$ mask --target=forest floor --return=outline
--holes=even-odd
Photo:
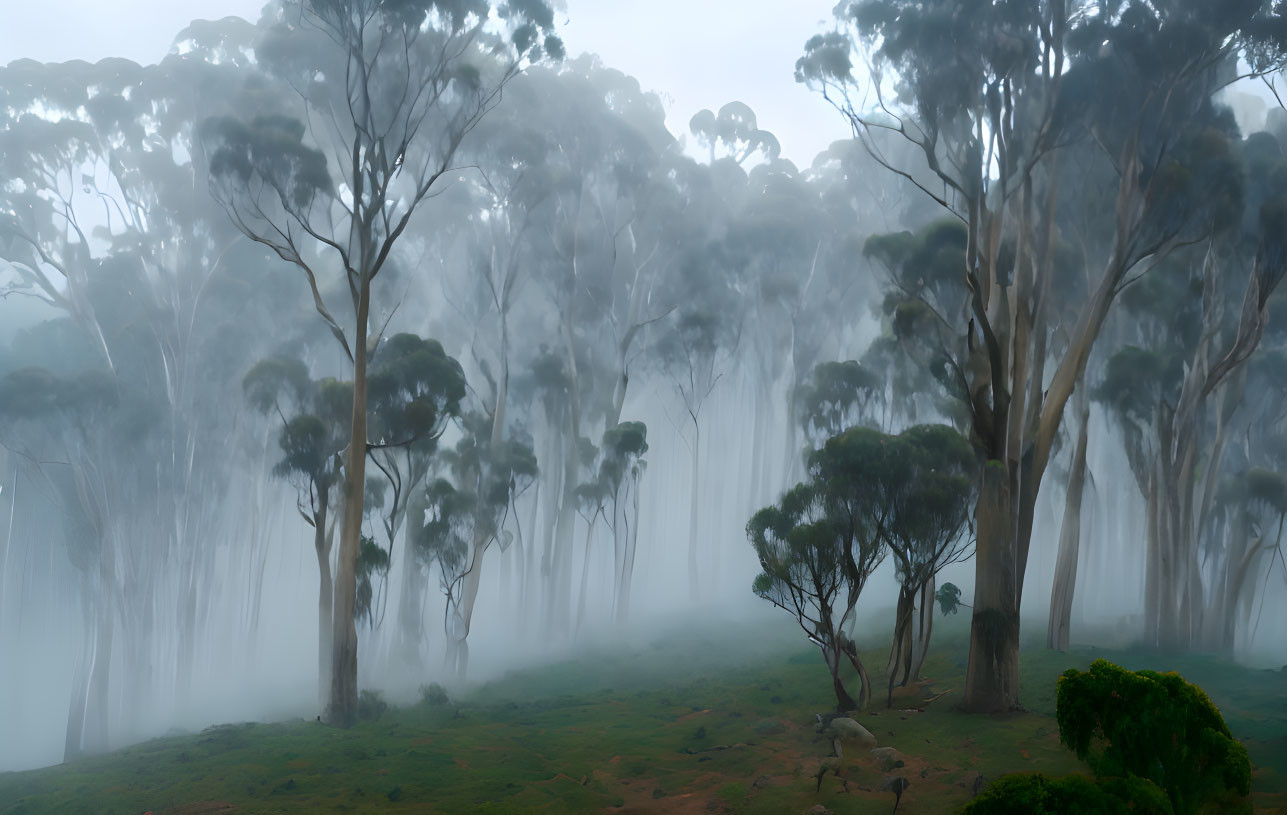
[[[966,614],[941,622],[918,688],[905,690],[889,710],[881,698],[858,718],[884,746],[894,747],[903,766],[886,771],[872,755],[847,754],[849,792],[831,775],[815,793],[814,771],[829,747],[814,735],[814,715],[833,705],[829,678],[816,650],[782,630],[733,623],[669,631],[631,650],[591,649],[577,660],[522,670],[464,692],[444,704],[394,708],[345,732],[312,721],[217,726],[196,734],[170,736],[47,769],[0,775],[0,813],[66,813],[179,815],[344,812],[487,813],[805,813],[820,804],[834,814],[891,812],[895,798],[878,788],[887,775],[900,774],[911,780],[899,813],[955,813],[971,798],[979,774],[986,783],[1007,772],[1033,770],[1061,774],[1085,769],[1059,741],[1053,714],[1058,673],[1103,657],[1128,667],[1175,670],[1206,689],[1252,757],[1255,810],[1287,813],[1287,707],[1282,703],[1286,672],[1245,669],[1207,656],[1162,657],[1135,650],[1076,648],[1067,653],[1049,653],[1034,640],[1021,657],[1021,698],[1029,712],[990,718],[960,713],[968,620]],[[862,653],[873,678],[882,674],[885,652],[875,649]],[[925,695],[945,693],[926,706]]]

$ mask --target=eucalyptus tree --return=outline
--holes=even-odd
[[[708,164],[713,165],[719,160],[729,160],[740,167],[753,159],[772,162],[779,158],[781,151],[780,143],[770,131],[759,128],[755,113],[749,105],[739,101],[732,101],[723,105],[717,114],[707,109],[701,110],[690,119],[689,128],[698,141],[708,149]]]
[[[465,633],[462,629],[463,617],[459,611],[462,584],[471,566],[471,552],[475,535],[474,524],[478,519],[476,495],[457,489],[447,478],[435,478],[425,488],[425,524],[407,531],[414,534],[418,563],[431,572],[436,565],[439,585],[446,598],[446,604],[443,614],[443,628],[447,641],[449,667],[460,669]]]
[[[272,467],[274,475],[291,483],[297,490],[296,508],[302,519],[313,529],[314,547],[319,573],[318,619],[318,701],[323,704],[329,699],[333,646],[333,609],[334,583],[332,571],[332,554],[336,516],[332,511],[342,470],[340,456],[348,435],[348,405],[351,401],[352,385],[332,378],[312,379],[306,365],[298,359],[275,357],[259,361],[245,374],[242,385],[247,400],[256,411],[281,425],[276,442],[283,456]]]
[[[702,252],[688,267],[685,283],[687,305],[674,312],[668,320],[659,324],[661,336],[657,342],[659,357],[671,379],[692,429],[691,439],[685,439],[691,456],[690,513],[688,552],[689,588],[691,599],[698,600],[700,583],[698,566],[701,475],[702,409],[720,381],[731,369],[737,353],[745,319],[737,292],[738,280],[720,272],[724,260]]]
[[[969,510],[975,490],[976,465],[970,443],[954,428],[944,425],[918,425],[903,431],[897,438],[905,456],[896,471],[908,479],[904,488],[898,490],[899,500],[887,529],[887,540],[900,584],[893,641],[888,668],[888,703],[892,704],[892,687],[917,679],[929,646],[937,575],[945,567],[969,556],[972,542],[969,532]]]
[[[117,616],[125,614],[119,575],[117,505],[121,496],[114,486],[110,465],[114,444],[138,442],[139,429],[125,422],[119,396],[110,376],[101,368],[91,368],[79,374],[60,374],[45,368],[25,367],[10,372],[0,382],[0,413],[4,420],[3,444],[22,458],[40,465],[43,481],[52,486],[64,515],[69,559],[82,574],[81,601],[85,639],[77,659],[67,723],[64,757],[107,750],[111,736],[109,685]]]
[[[232,458],[217,454],[235,432],[236,414],[210,408],[234,385],[251,345],[238,335],[225,335],[222,288],[235,273],[230,262],[256,262],[206,193],[204,154],[194,135],[198,113],[224,103],[253,68],[239,46],[248,43],[250,26],[237,20],[195,25],[179,35],[187,50],[148,67],[117,59],[47,65],[21,60],[1,70],[5,104],[0,105],[0,174],[7,179],[0,189],[0,291],[41,301],[67,314],[95,343],[106,369],[144,390],[166,415],[152,427],[157,467],[138,467],[124,477],[137,478],[145,505],[134,517],[155,527],[130,541],[131,547],[153,546],[159,551],[142,561],[148,571],[173,570],[170,578],[132,587],[127,597],[145,628],[153,608],[173,606],[176,627],[175,692],[182,704],[189,692],[201,617],[210,609],[212,582],[205,579],[223,535],[219,505],[230,492]],[[136,266],[124,291],[143,304],[127,332],[112,332],[110,309],[126,306],[104,278],[105,258]],[[157,661],[131,658],[125,664],[130,672]]]
[[[516,363],[516,339],[544,330],[542,309],[515,308],[530,285],[533,269],[549,251],[543,209],[562,180],[549,156],[559,150],[547,134],[547,113],[540,94],[553,72],[536,70],[519,78],[506,89],[506,104],[481,124],[473,142],[463,154],[487,169],[485,173],[464,173],[440,205],[425,216],[436,223],[452,222],[440,262],[456,267],[442,281],[443,295],[461,324],[459,334],[469,338],[460,356],[469,366],[471,405],[489,424],[488,438],[481,441],[485,449],[507,450],[516,442],[527,448],[533,417],[511,405],[511,371]],[[476,558],[465,583],[468,596],[475,597],[481,582],[486,558]],[[525,560],[522,538],[513,554]],[[481,539],[475,545],[482,552],[492,541]],[[508,538],[502,538],[502,554],[510,554]],[[502,575],[509,575],[509,560],[502,563]],[[492,458],[484,457],[482,465],[492,467]],[[403,594],[411,600],[418,596],[414,591]]]
[[[606,484],[601,467],[598,476],[591,480],[587,479],[578,487],[576,492],[578,505],[577,510],[586,527],[583,551],[583,558],[575,621],[576,629],[579,633],[585,621],[585,616],[588,603],[590,567],[592,559],[594,535],[599,519],[605,517],[605,508],[611,493],[610,485]]]
[[[785,387],[787,418],[783,457],[784,477],[790,479],[799,466],[797,395],[800,381],[816,363],[831,356],[824,350],[837,339],[835,316],[849,305],[857,278],[837,250],[845,233],[834,230],[816,187],[789,162],[779,161],[756,166],[749,174],[744,206],[733,216],[726,241],[731,266],[742,269],[741,276],[752,295],[751,338],[759,365],[760,400],[768,404],[777,385]]]
[[[861,708],[870,691],[864,678],[857,699],[851,695],[840,675],[842,660],[847,656],[856,657],[856,651],[845,633],[845,626],[852,616],[857,597],[848,584],[846,563],[851,543],[850,531],[839,518],[827,512],[821,496],[807,484],[800,484],[783,495],[779,503],[757,511],[747,524],[747,534],[763,569],[752,584],[754,593],[792,615],[810,642],[819,648],[830,673],[839,711],[845,712]]]
[[[701,221],[696,217],[707,188],[699,167],[680,154],[678,144],[664,126],[664,111],[657,97],[643,93],[634,79],[601,67],[592,57],[582,57],[559,71],[532,72],[528,77],[550,123],[548,138],[561,149],[550,153],[547,176],[555,186],[538,223],[548,240],[534,250],[535,276],[550,316],[544,330],[559,339],[547,349],[561,357],[556,364],[567,401],[546,417],[555,443],[542,458],[551,488],[545,494],[552,507],[546,518],[548,586],[545,615],[555,629],[567,628],[570,612],[573,536],[578,488],[587,475],[580,451],[581,439],[591,439],[619,424],[636,361],[647,351],[647,328],[673,310],[678,296],[672,284],[683,248]]]
[[[1278,64],[1280,20],[1269,3],[1210,4],[1190,2],[1158,6],[1052,2],[971,2],[968,7],[897,0],[872,0],[838,5],[836,30],[810,39],[796,78],[821,90],[846,118],[870,156],[899,177],[914,182],[927,169],[935,182],[917,184],[928,197],[965,225],[967,240],[959,281],[964,301],[930,308],[931,336],[962,400],[970,408],[971,438],[984,465],[976,513],[977,529],[976,588],[965,704],[972,711],[1001,711],[1018,705],[1018,618],[1037,496],[1067,402],[1079,381],[1112,304],[1131,271],[1156,261],[1183,243],[1202,238],[1228,183],[1205,157],[1185,156],[1175,135],[1210,117],[1211,97],[1235,70],[1240,54],[1260,73]],[[1112,239],[1064,349],[1051,350],[1048,337],[1058,314],[1049,307],[1062,146],[1084,136],[1092,137],[1117,172],[1117,184],[1101,206],[1116,214]],[[920,154],[919,167],[899,166],[882,147],[890,140],[911,142]],[[870,82],[855,75],[854,65],[871,65]]]
[[[424,517],[424,489],[441,436],[458,412],[467,387],[460,364],[446,353],[438,341],[401,332],[380,343],[371,360],[369,394],[370,425],[368,431],[370,457],[387,486],[388,498],[381,507],[380,518],[391,559],[397,538],[408,518],[413,527]],[[409,528],[403,536],[401,592],[398,613],[400,651],[412,667],[417,667],[422,636],[420,604],[423,584],[412,567],[415,555],[415,529]],[[373,554],[364,561],[372,563]]]
[[[638,539],[640,482],[646,469],[646,461],[642,458],[648,452],[647,429],[642,422],[626,421],[605,430],[600,448],[599,480],[611,506],[610,526],[613,534],[614,552],[613,606],[615,622],[625,623],[628,615]]]
[[[1245,420],[1247,365],[1259,348],[1270,318],[1269,302],[1287,270],[1287,200],[1274,185],[1249,185],[1245,199],[1241,188],[1227,201],[1206,241],[1176,255],[1126,300],[1137,344],[1125,345],[1110,358],[1106,377],[1097,391],[1128,435],[1127,455],[1148,509],[1145,604],[1146,635],[1150,642],[1168,647],[1233,647],[1224,616],[1237,601],[1227,595],[1231,578],[1240,590],[1252,588],[1230,571],[1239,569],[1245,535],[1232,542],[1212,538],[1211,514],[1228,466],[1229,443]],[[1283,164],[1272,135],[1258,134],[1246,143],[1260,178],[1283,177]],[[1228,136],[1212,129],[1202,132],[1193,149],[1231,151]],[[1240,180],[1245,169],[1233,162],[1227,173]],[[1246,426],[1247,435],[1255,436],[1260,428]]]
[[[354,614],[356,622],[365,619],[370,629],[375,629],[382,623],[387,596],[387,578],[391,563],[390,554],[373,537],[362,535],[361,544],[356,573],[357,585]],[[378,577],[380,587],[377,591],[375,582]]]
[[[851,426],[871,423],[876,412],[875,407],[884,401],[884,383],[879,375],[853,360],[839,362],[823,362],[815,366],[806,381],[800,385],[797,397],[802,432],[815,450],[826,441]]]
[[[480,587],[482,564],[490,548],[497,544],[503,551],[509,547],[514,534],[506,527],[514,511],[516,497],[537,475],[536,459],[529,446],[519,439],[504,440],[493,447],[491,418],[481,413],[470,413],[461,417],[462,435],[453,450],[445,452],[444,458],[450,469],[451,481],[439,478],[439,507],[430,511],[458,513],[468,508],[474,516],[466,522],[456,522],[453,535],[468,529],[470,536],[463,557],[454,561],[454,541],[441,525],[430,534],[433,545],[448,553],[448,561],[439,564],[443,588],[448,597],[447,624],[449,663],[463,679],[468,667],[468,638]]]
[[[840,711],[859,709],[872,697],[872,684],[846,627],[853,626],[857,602],[871,575],[886,558],[898,508],[904,504],[911,468],[900,440],[869,428],[853,427],[833,437],[808,457],[809,480],[787,492],[779,504],[756,512],[747,526],[747,534],[764,570],[752,586],[756,594],[793,614],[811,641],[820,648],[832,676]],[[842,657],[858,672],[861,686],[857,699],[850,697],[839,675]]]
[[[1210,548],[1221,547],[1226,551],[1207,603],[1207,631],[1203,632],[1206,641],[1228,653],[1233,651],[1238,639],[1238,625],[1246,629],[1244,642],[1254,643],[1270,579],[1282,572],[1273,567],[1283,563],[1282,548],[1284,525],[1287,520],[1287,479],[1283,475],[1287,462],[1282,456],[1277,456],[1274,470],[1256,467],[1225,479],[1214,500],[1211,512],[1211,530],[1205,533],[1215,539]],[[1265,572],[1259,591],[1260,603],[1256,603],[1257,568]]]
[[[552,34],[553,12],[542,0],[498,5],[486,0],[413,0],[289,0],[273,10],[274,20],[254,49],[259,64],[299,95],[299,118],[269,112],[245,121],[229,117],[211,118],[202,127],[211,150],[211,186],[238,229],[298,268],[307,282],[317,310],[352,362],[354,386],[350,437],[343,474],[345,498],[336,588],[334,665],[328,719],[343,727],[355,722],[357,698],[357,635],[353,620],[367,452],[367,378],[373,286],[420,205],[454,167],[462,142],[500,100],[503,87],[533,60],[562,56],[562,43]],[[319,277],[324,254],[337,261],[351,314],[336,312]]]

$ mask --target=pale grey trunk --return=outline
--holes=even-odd
[[[582,628],[587,604],[588,579],[592,549],[592,539],[597,511],[587,522],[581,578],[576,621],[576,627],[578,631]]]
[[[407,499],[407,519],[404,525],[401,563],[402,577],[398,612],[399,648],[405,666],[415,674],[419,673],[423,666],[421,660],[421,649],[425,634],[423,622],[422,605],[424,593],[424,581],[419,568],[416,550],[416,537],[423,528],[426,505],[424,489],[413,487]]]
[[[334,624],[332,611],[334,588],[331,569],[331,551],[333,538],[328,529],[328,503],[326,491],[322,491],[314,518],[314,545],[319,571],[318,634],[318,706],[325,706],[331,684],[331,669],[333,656],[332,639]]]
[[[1089,399],[1084,386],[1078,389],[1076,400],[1078,434],[1067,487],[1051,601],[1048,625],[1047,648],[1064,651],[1069,648],[1071,612],[1078,567],[1082,508],[1087,466]]]
[[[695,602],[700,599],[700,587],[698,563],[698,522],[700,485],[699,480],[699,463],[701,436],[699,421],[693,418],[694,434],[691,462],[690,508],[688,562],[690,599]]]
[[[353,398],[349,446],[347,452],[343,485],[344,501],[339,553],[334,589],[331,690],[326,719],[331,723],[346,728],[356,723],[358,694],[357,681],[358,643],[354,613],[356,594],[356,566],[359,553],[363,513],[367,446],[367,358],[370,285],[369,273],[363,272],[358,291],[356,329],[354,333]]]

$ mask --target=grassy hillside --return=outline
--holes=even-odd
[[[0,813],[298,813],[331,812],[503,813],[549,812],[794,813],[821,804],[838,815],[890,811],[894,795],[878,789],[887,772],[871,755],[849,756],[849,794],[829,775],[815,794],[812,774],[828,747],[814,737],[813,716],[833,704],[826,672],[815,650],[787,637],[789,629],[736,626],[671,632],[627,650],[590,650],[579,660],[514,673],[449,701],[390,710],[345,732],[314,722],[224,725],[198,734],[168,737],[62,766],[0,776]],[[970,799],[975,780],[1023,769],[1062,773],[1084,769],[1060,743],[1053,718],[1055,678],[1067,667],[1083,668],[1101,656],[1133,668],[1174,669],[1206,688],[1258,765],[1252,782],[1258,810],[1287,812],[1287,709],[1283,704],[1284,672],[1248,670],[1199,656],[1171,660],[1134,653],[1083,648],[1064,655],[1028,648],[1022,660],[1022,699],[1032,712],[995,718],[957,713],[966,658],[965,620],[958,617],[940,631],[920,688],[909,689],[890,711],[879,704],[859,719],[904,763],[891,771],[911,780],[899,813],[952,813]],[[884,653],[865,652],[873,677],[882,673]],[[947,693],[918,713],[924,695]]]

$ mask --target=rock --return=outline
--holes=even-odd
[[[806,811],[806,815],[833,815],[832,811],[820,804],[817,804]]]
[[[775,785],[772,779],[767,776],[759,776],[753,781],[751,786],[755,789],[764,789]]]
[[[870,751],[876,762],[878,768],[883,771],[888,772],[904,765],[897,751],[891,747],[875,748]]]
[[[822,730],[823,734],[844,744],[852,745],[864,749],[871,749],[877,747],[877,741],[873,734],[860,724],[851,718],[839,717],[834,719]]]
[[[900,794],[910,786],[910,782],[903,776],[897,775],[893,775],[884,777],[880,790],[885,791],[894,792],[896,795]]]

